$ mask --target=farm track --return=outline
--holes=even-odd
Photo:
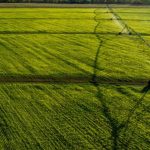
[[[98,76],[97,73],[98,68],[98,64],[100,57],[101,47],[104,46],[101,38],[98,32],[96,32],[98,27],[99,27],[100,23],[98,19],[96,20],[96,15],[95,18],[96,22],[97,20],[97,24],[94,30],[94,33],[97,38],[99,42],[99,47],[96,49],[95,58],[93,62],[93,74],[88,76],[71,76],[67,75],[61,76],[57,76],[57,75],[53,77],[49,75],[13,75],[8,76],[0,75],[0,84],[7,83],[5,84],[16,83],[30,83],[63,84],[69,84],[76,83],[74,84],[87,83],[91,83],[96,90],[94,93],[98,100],[101,105],[101,110],[106,120],[107,125],[111,131],[111,135],[110,139],[112,144],[111,150],[119,150],[121,146],[121,148],[128,149],[125,147],[129,147],[130,142],[126,141],[127,138],[125,134],[128,129],[128,124],[130,124],[131,118],[134,117],[136,109],[141,105],[144,98],[147,92],[141,97],[131,109],[128,114],[124,121],[120,122],[119,123],[118,118],[114,117],[111,113],[111,107],[108,105],[103,92],[100,87],[103,85],[116,85],[114,86],[123,85],[134,85],[138,86],[141,85],[145,87],[149,79],[123,78],[118,79],[109,77],[107,78],[103,76]],[[32,109],[32,112],[28,112],[31,115],[30,119],[34,119],[37,113],[39,118],[41,122],[39,122],[35,125],[38,127],[40,132],[49,140],[51,145],[57,145],[57,142],[63,143],[62,147],[65,149],[65,144],[73,149],[72,143],[70,142],[60,129],[59,126],[55,126],[53,121],[49,120],[48,112],[56,114],[60,111],[51,110],[49,105],[45,105],[40,102],[36,100],[36,103],[32,102],[30,103],[28,111]],[[90,129],[90,125],[87,131],[86,128],[80,128],[75,122],[72,118],[67,117],[66,112],[58,117],[62,118],[76,130],[82,137],[82,138],[87,139],[86,132],[92,133],[97,134],[97,133]],[[21,123],[24,131],[31,135],[34,141],[38,144],[38,148],[42,150],[42,142],[35,137],[33,133],[28,132],[28,129],[20,119],[19,111],[15,111],[15,107],[13,107],[16,117]],[[85,114],[84,116],[88,121],[91,126],[95,129],[103,130],[103,128],[98,128],[92,120]],[[62,108],[64,107],[55,96],[52,95],[52,97]],[[68,113],[80,114],[77,110],[78,109],[74,109]],[[108,149],[107,146],[103,145],[103,139],[101,139],[100,144],[104,149]],[[51,94],[51,89],[47,89],[42,91],[47,94]],[[7,92],[8,97],[12,98],[11,92]],[[120,134],[123,130],[125,133],[121,138]],[[58,90],[58,93],[64,97],[63,93]],[[88,137],[88,142],[92,144],[92,141]],[[22,110],[27,106],[21,105]],[[53,138],[52,143],[50,138],[57,136],[55,139]],[[44,121],[44,125],[42,126],[39,124]],[[2,125],[4,131],[6,131],[5,127],[6,126]],[[7,140],[12,140],[8,135]],[[2,111],[2,115],[7,113]],[[7,118],[7,116],[2,116],[2,118]],[[43,112],[46,111],[46,116]],[[54,56],[60,58],[56,55],[52,55]],[[46,129],[46,135],[44,129]],[[132,143],[132,137],[131,140]],[[124,141],[119,141],[122,140]],[[95,147],[96,149],[96,144]]]
[[[76,14],[80,13],[81,14],[87,13],[85,14],[89,13],[87,14],[93,14],[92,10],[91,12],[85,11],[83,12],[64,12],[64,14],[71,14],[69,13],[74,14],[75,13]],[[127,13],[131,14],[129,13],[134,14],[134,13],[137,14],[150,14],[150,13],[144,12],[138,12],[140,11],[136,12],[138,11],[128,12],[121,12],[117,11],[117,13]],[[40,13],[37,11],[38,12],[34,11],[35,12],[31,11],[25,12],[26,11],[22,11],[19,13],[26,13],[24,14],[33,13]],[[62,12],[51,12],[45,11],[45,13],[51,14],[55,13],[53,14],[62,14]],[[0,11],[0,14],[4,14],[2,13],[7,14],[8,13],[9,14],[13,14],[14,12],[5,11],[3,12]],[[105,12],[97,12],[97,14],[101,14],[110,13],[112,12],[103,11]]]
[[[113,8],[108,5],[107,7],[109,10],[113,15],[114,17],[115,15],[115,19],[117,19],[123,27],[122,31],[121,30],[120,34],[125,33],[123,31],[126,30],[127,30],[129,35],[131,35],[129,34],[135,35],[143,42],[145,42],[143,43],[149,47],[150,47],[150,44],[141,36],[145,36],[145,33],[144,35],[141,33],[136,32],[134,29],[129,26],[128,27],[128,23],[127,25],[125,21],[124,23],[124,20],[117,14],[119,13],[114,12]]]
[[[91,18],[0,18],[0,20],[17,20],[15,19],[20,20],[34,20],[32,19],[37,20],[94,20]],[[120,18],[117,19],[113,18],[113,20],[118,20],[133,21],[150,21],[150,20],[142,19],[118,19]],[[112,18],[104,19],[106,18],[102,18],[100,19],[96,19],[99,20],[108,21],[112,21]]]
[[[112,144],[112,148],[110,149],[115,150],[117,150],[118,142],[117,143],[119,135],[118,134],[118,124],[116,124],[116,120],[113,118],[112,117],[110,113],[108,112],[110,112],[109,108],[106,104],[106,103],[103,99],[103,94],[100,89],[99,86],[102,85],[98,82],[97,69],[98,63],[99,61],[100,51],[104,41],[103,42],[97,33],[96,36],[99,41],[99,46],[96,53],[95,58],[94,64],[93,67],[93,72],[92,81],[93,85],[95,88],[97,92],[96,91],[96,96],[101,104],[102,106],[102,111],[104,116],[107,120],[107,124],[108,124],[111,130],[111,137],[110,137]],[[96,20],[96,16],[97,16],[96,12],[96,8],[94,12],[95,14],[94,20],[98,23],[97,24],[95,27],[94,31],[96,34],[96,31],[100,24],[100,21]]]
[[[23,76],[25,75],[21,75],[19,76],[1,76],[0,79],[0,84],[7,83],[40,83],[55,84],[53,83],[60,84],[67,84],[78,83],[76,84],[84,83],[88,83],[92,82],[92,77],[90,76],[68,76],[68,75],[61,77],[54,77],[46,75],[31,75]],[[107,78],[99,76],[95,78],[97,79],[96,80],[99,84],[114,85],[146,85],[148,83],[149,79],[129,79],[121,78],[123,79],[111,78]]]
[[[110,108],[106,102],[104,95],[100,88],[101,84],[98,79],[100,78],[97,76],[97,72],[100,55],[100,51],[104,41],[100,38],[98,34],[96,34],[96,36],[99,41],[99,46],[96,53],[95,58],[93,70],[93,76],[92,81],[93,85],[97,91],[96,93],[96,97],[97,97],[102,106],[102,110],[103,114],[107,121],[107,123],[109,126],[111,130],[111,135],[110,140],[111,138],[112,145],[111,149],[114,150],[119,150],[124,148],[125,149],[129,147],[130,143],[128,140],[126,141],[127,137],[125,135],[128,130],[128,127],[130,123],[131,119],[134,115],[137,109],[141,106],[144,99],[150,88],[150,82],[148,82],[147,87],[146,85],[142,91],[144,93],[141,97],[130,110],[128,113],[127,117],[124,121],[120,122],[118,122],[117,118],[113,117],[113,116],[110,112]],[[100,23],[97,19],[96,21],[96,8],[95,11],[95,20],[97,23],[96,27],[95,27],[94,31],[95,33],[98,27],[99,27]],[[123,130],[124,133],[123,140],[121,143],[120,138],[121,138],[120,135]],[[130,28],[124,24],[126,29],[126,31],[130,33]],[[114,17],[118,18],[113,11],[112,10],[112,15],[113,13]],[[110,9],[108,4],[108,8],[111,12],[111,7]],[[133,140],[132,137],[130,138],[131,142]],[[123,23],[119,22],[122,26],[123,26]],[[101,77],[100,80],[102,80]],[[124,83],[123,81],[122,83]]]
[[[69,34],[67,35],[71,34],[70,35],[74,34],[78,35],[83,34],[93,34],[96,35],[94,34],[107,35],[117,35],[121,36],[123,35],[119,35],[118,32],[95,32],[97,33],[91,32],[56,32],[42,31],[0,31],[0,34],[4,35],[7,34],[21,34],[19,35],[24,34]],[[139,35],[143,36],[150,36],[150,34],[148,33],[143,33]],[[132,35],[137,35],[137,33],[133,33]]]
[[[20,75],[0,76],[0,84],[5,83],[44,83],[55,84],[53,83],[59,84],[84,83],[89,83],[93,81],[91,80],[97,80],[95,81],[99,84],[110,85],[146,85],[149,80],[150,79],[138,79],[120,78],[120,79],[109,77],[108,78],[99,76],[98,77],[96,76],[97,66],[94,65],[93,67],[94,71],[94,74],[90,76],[71,76],[67,75],[56,77],[48,75]],[[111,33],[105,32],[97,32],[97,28],[98,28],[100,24],[100,20],[108,20],[112,21],[113,20],[111,19],[100,19],[96,18],[99,13],[100,12],[96,12],[96,11],[98,8],[94,11],[95,16],[94,19],[97,23],[96,27],[95,27],[93,32],[59,32],[39,31],[0,31],[0,34],[55,34],[94,34],[100,42],[100,44],[98,48],[97,53],[95,57],[97,57],[98,54],[99,56],[99,51],[102,46],[103,46],[103,41],[101,41],[100,35],[105,35],[105,34],[122,36],[124,34],[118,35],[118,33],[116,32],[109,32]],[[104,12],[107,13],[114,13],[112,9],[112,8],[108,7],[108,9],[111,11],[109,12]],[[117,16],[117,17],[113,19],[114,20],[118,20],[122,21],[122,19],[121,18]],[[150,36],[150,34],[140,34],[146,36]],[[97,58],[95,58],[95,60],[94,64],[97,64]],[[33,18],[36,19],[46,19],[44,18]],[[45,18],[48,19],[54,19],[52,18]],[[33,19],[31,18],[25,18],[28,19]],[[26,19],[24,18],[19,18],[22,19]],[[14,18],[9,18],[11,19],[13,19]],[[2,18],[0,18],[0,19],[4,19]],[[9,19],[8,18],[4,18],[7,19]],[[134,35],[134,34],[135,33],[131,34]],[[126,34],[128,33],[123,33]]]

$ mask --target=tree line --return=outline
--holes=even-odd
[[[3,2],[10,3],[21,3],[30,2],[28,3],[32,2],[51,3],[94,3],[92,4],[97,3],[95,4],[102,3],[113,3],[120,4],[118,3],[123,4],[127,3],[130,4],[150,4],[150,0],[0,0],[1,3],[5,3]]]

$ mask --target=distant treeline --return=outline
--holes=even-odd
[[[104,3],[124,4],[150,4],[150,0],[0,0],[1,3],[6,3],[4,2],[9,3],[27,3],[25,2],[30,3],[34,2],[45,3],[89,3],[93,4],[91,3],[95,4]]]

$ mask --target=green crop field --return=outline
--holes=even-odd
[[[150,98],[148,81],[150,80],[150,7],[128,7],[115,6],[114,8],[103,5],[101,8],[0,8],[0,150],[85,150],[150,150]]]

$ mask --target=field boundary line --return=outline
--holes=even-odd
[[[91,77],[93,80],[93,76],[73,76],[65,75],[61,77],[60,76],[56,77],[54,77],[47,75],[17,75],[19,76],[16,75],[12,76],[1,76],[0,79],[0,84],[7,83],[43,83],[54,84],[52,83],[61,84],[65,84],[78,83],[76,84],[85,83],[91,83]],[[119,78],[121,79],[115,78],[108,78],[101,76],[96,76],[96,82],[100,84],[113,85],[146,85],[148,83],[149,79],[133,79]],[[94,73],[95,75],[95,72]],[[95,83],[95,80],[94,81]]]
[[[3,35],[7,34],[5,35],[10,34],[10,35],[13,34],[21,34],[19,35],[23,34],[21,35],[28,34],[69,34],[67,35],[71,34],[75,34],[77,35],[80,34],[78,35],[82,34],[86,34],[84,35],[89,34],[93,34],[108,35],[117,35],[122,36],[122,34],[118,35],[120,34],[117,32],[85,32],[87,31],[83,32],[56,32],[42,31],[0,31],[0,35]],[[150,33],[147,34],[145,33],[139,35],[146,36],[150,36]],[[132,34],[133,36],[138,34],[137,33],[133,34],[135,33]]]
[[[31,21],[36,20],[93,20],[93,18],[0,18],[0,20],[17,20],[15,19],[20,20],[33,20]],[[146,21],[150,21],[150,18],[149,20],[143,19],[121,19],[121,20],[130,21],[144,21],[142,22]],[[110,21],[112,21],[112,18],[99,18],[96,20]],[[117,19],[113,18],[113,20],[120,20],[119,18]]]
[[[93,74],[92,83],[96,90],[96,94],[95,95],[99,101],[101,105],[101,110],[103,114],[103,115],[106,119],[106,122],[110,128],[111,132],[111,134],[110,139],[112,144],[111,149],[114,150],[119,150],[119,149],[124,147],[124,140],[122,144],[122,142],[120,142],[120,135],[123,130],[125,134],[128,129],[128,124],[130,123],[131,119],[135,113],[137,109],[142,103],[146,95],[150,88],[150,80],[144,87],[142,96],[134,105],[130,110],[127,115],[127,117],[124,121],[120,123],[117,118],[113,116],[111,112],[111,108],[109,106],[106,102],[107,98],[106,100],[104,97],[103,91],[100,88],[101,84],[100,82],[102,82],[102,78],[100,78],[100,81],[99,83],[98,81],[97,68],[98,68],[99,58],[100,50],[103,45],[103,42],[98,35],[97,33],[96,35],[99,40],[99,46],[96,53],[95,58],[95,59],[93,67]],[[94,31],[96,31],[96,30],[99,25],[99,21],[96,26]],[[129,146],[130,143],[129,142],[125,144],[128,146]],[[124,137],[123,135],[123,140],[126,139],[125,135]]]

